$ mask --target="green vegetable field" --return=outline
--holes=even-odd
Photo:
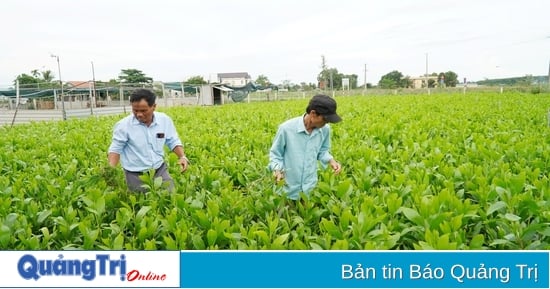
[[[543,249],[550,250],[550,128],[548,124],[549,94],[509,93],[337,97],[339,114],[345,120],[332,126],[332,153],[343,166],[343,172],[336,177],[328,170],[319,172],[320,181],[306,204],[290,204],[274,193],[277,188],[266,168],[269,149],[279,122],[304,113],[308,99],[203,107],[182,107],[161,109],[174,119],[192,166],[186,172],[180,174],[175,154],[168,154],[167,160],[177,188],[175,193],[167,193],[156,180],[148,178],[149,194],[131,194],[126,192],[123,171],[107,169],[107,153],[113,125],[121,116],[0,127],[0,249],[36,250],[97,249],[157,250],[164,249],[286,249],[290,250],[387,249]]]

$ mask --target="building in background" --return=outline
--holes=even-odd
[[[251,82],[252,80],[250,76],[247,72],[235,72],[233,73],[219,73],[217,74],[218,78],[218,82],[222,84],[234,87],[239,87],[244,86]]]
[[[411,77],[409,78],[412,84],[412,88],[416,89],[425,88],[426,86],[426,80],[428,80],[428,83],[431,79],[434,83],[438,80],[438,76],[431,76],[431,75],[427,77],[425,76]]]

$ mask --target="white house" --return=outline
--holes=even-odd
[[[252,81],[252,80],[250,76],[247,72],[235,72],[233,73],[219,73],[217,74],[219,83],[234,87],[239,87],[244,86]]]

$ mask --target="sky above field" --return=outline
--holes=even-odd
[[[58,80],[57,61],[50,54],[59,56],[62,81],[95,79],[105,81],[117,78],[122,69],[132,68],[139,69],[156,81],[183,81],[197,74],[215,82],[217,73],[248,72],[254,80],[260,75],[266,75],[271,82],[314,83],[321,68],[321,55],[325,57],[328,67],[335,68],[341,73],[358,75],[360,85],[365,81],[365,65],[367,82],[376,84],[382,76],[394,70],[413,77],[428,73],[454,71],[461,82],[465,77],[469,81],[498,78],[548,74],[550,57],[550,0],[442,0],[436,1],[352,0],[276,0],[254,1],[232,0],[166,0],[144,1],[83,0],[79,1],[59,0],[2,0],[0,4],[0,22],[2,41],[0,45],[0,87],[11,85],[17,76],[35,70],[52,70]]]

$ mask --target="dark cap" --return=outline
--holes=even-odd
[[[318,114],[322,115],[327,122],[334,123],[340,122],[342,120],[340,116],[336,113],[337,105],[336,101],[332,98],[326,95],[319,94],[314,96],[310,101],[308,107],[308,111],[315,110]]]

